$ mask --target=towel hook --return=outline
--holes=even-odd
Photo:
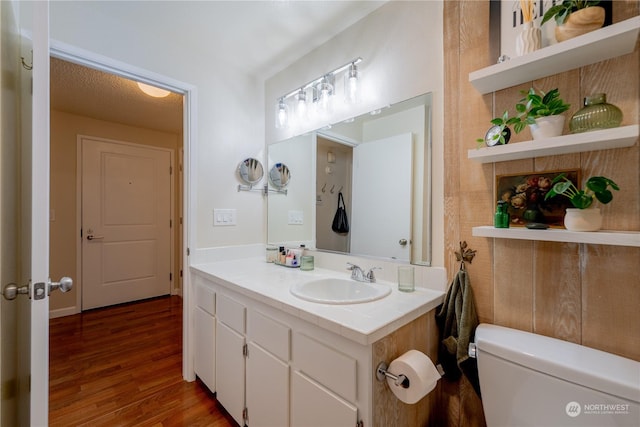
[[[466,241],[461,241],[463,242],[459,242],[460,246],[460,252],[455,252],[456,257],[457,261],[461,263],[460,266],[460,270],[465,270],[466,266],[465,267],[465,262],[469,262],[471,264],[473,259],[475,256],[477,251],[469,248]]]
[[[330,190],[330,193],[333,194],[334,194],[335,186],[334,184]]]
[[[326,188],[326,183],[323,184],[325,185],[323,185],[321,190],[323,194],[324,192],[325,194]]]

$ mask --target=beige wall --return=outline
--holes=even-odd
[[[55,279],[66,275],[74,278],[74,288],[65,294],[57,292],[51,294],[50,307],[52,314],[72,314],[81,310],[77,305],[78,292],[81,288],[80,277],[76,277],[78,269],[77,265],[78,259],[76,248],[79,236],[77,212],[77,205],[79,201],[76,196],[77,180],[77,135],[85,135],[170,149],[175,151],[176,167],[178,163],[178,152],[182,147],[182,137],[179,135],[107,122],[58,111],[51,111],[51,209],[55,211],[55,219],[50,224],[50,275]],[[178,227],[174,227],[175,237],[174,287],[178,285],[179,271],[180,240],[177,235]],[[175,196],[176,203],[175,218],[179,218],[179,206],[182,192],[178,183],[178,174],[174,173],[176,191]]]
[[[584,96],[595,92],[605,92],[609,101],[621,107],[625,116],[623,125],[638,123],[639,105],[638,48],[631,54],[481,96],[468,82],[468,73],[496,62],[489,54],[489,1],[446,1],[444,14],[445,48],[445,155],[445,264],[449,272],[457,269],[454,253],[460,241],[467,241],[471,248],[477,250],[477,256],[468,268],[481,322],[493,323],[554,337],[596,348],[640,361],[640,279],[638,271],[640,248],[564,243],[538,242],[472,237],[471,227],[491,224],[494,210],[493,185],[496,174],[580,168],[585,176],[600,174],[610,177],[621,186],[612,203],[603,207],[605,218],[603,228],[615,230],[640,230],[640,147],[637,141],[634,147],[480,165],[465,158],[467,150],[476,147],[475,139],[485,133],[494,112],[513,106],[520,97],[519,90],[535,87],[548,90],[557,86],[565,99],[572,104],[568,117],[578,109]],[[449,425],[472,426],[485,424],[480,403],[468,383],[448,384],[443,382],[441,410]],[[614,6],[614,23],[639,14],[638,2],[615,1]],[[514,142],[531,139],[530,132],[526,130],[514,138]]]

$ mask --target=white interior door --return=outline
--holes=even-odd
[[[82,310],[170,294],[171,289],[171,152],[167,150],[83,136],[81,140],[82,163]]]
[[[404,260],[408,261],[410,256],[411,220],[411,186],[397,183],[412,182],[412,134],[409,133],[364,143],[355,147],[353,153],[353,180],[351,231],[351,253]]]
[[[48,422],[48,312],[49,206],[49,69],[48,2],[1,2],[2,22],[2,103],[0,111],[2,145],[0,153],[2,193],[0,198],[1,232],[2,238],[0,272],[4,297],[1,304],[0,351],[2,395],[0,410],[0,425],[46,426]],[[28,66],[20,66],[21,55]],[[30,38],[19,36],[30,33]],[[34,293],[34,287],[42,291]]]

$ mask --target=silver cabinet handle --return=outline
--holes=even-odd
[[[87,240],[95,240],[104,239],[104,236],[95,236],[91,234],[87,235]]]

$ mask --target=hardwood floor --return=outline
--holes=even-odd
[[[50,426],[151,426],[156,427],[189,426],[238,427],[235,422],[218,403],[213,395],[198,381],[189,383],[182,380],[182,302],[180,297],[172,296],[88,311],[81,314],[54,319],[50,323],[50,395],[49,418]]]

